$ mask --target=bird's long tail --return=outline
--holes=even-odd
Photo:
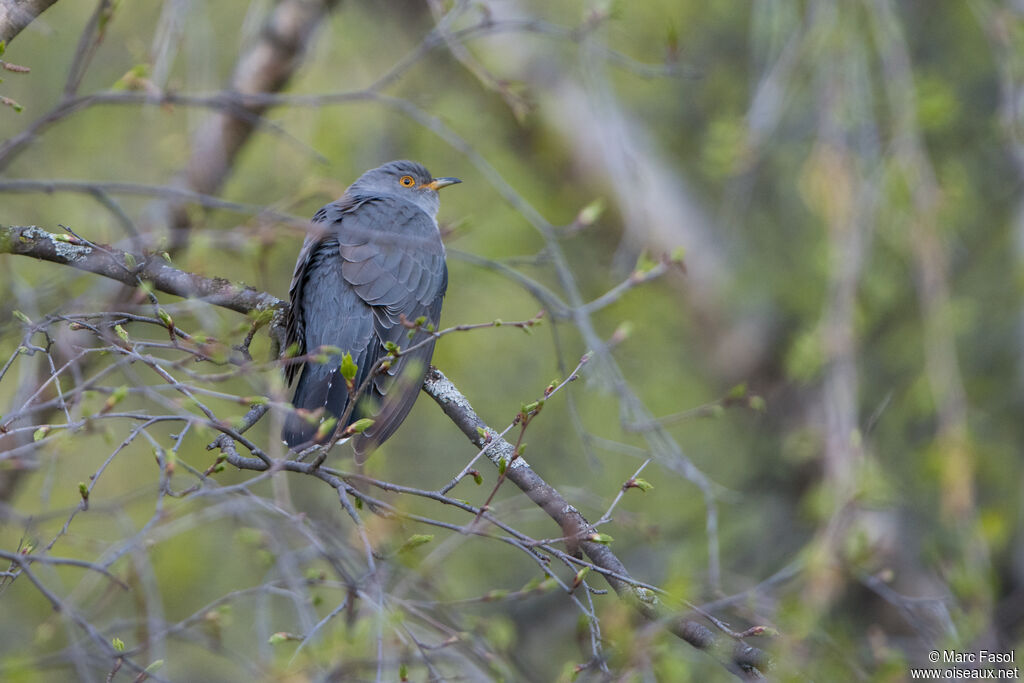
[[[304,412],[293,411],[287,416],[281,437],[291,449],[311,444],[319,427],[319,421],[314,415],[317,410],[328,408],[328,399],[333,379],[336,375],[335,366],[328,364],[307,363],[303,368],[292,401],[295,408]]]

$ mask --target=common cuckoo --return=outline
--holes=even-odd
[[[396,431],[417,397],[435,347],[429,331],[438,325],[447,282],[445,251],[436,220],[439,204],[438,190],[461,181],[455,178],[433,178],[424,166],[410,161],[393,161],[363,174],[338,200],[321,208],[312,219],[316,229],[308,235],[299,254],[290,288],[291,313],[287,326],[287,344],[300,355],[317,354],[320,347],[329,347],[316,358],[289,365],[286,372],[289,383],[299,374],[292,403],[297,410],[287,416],[282,438],[293,449],[328,439],[333,430],[319,428],[325,418],[349,416],[342,428],[361,418],[372,418],[373,425],[352,439],[359,462]],[[342,366],[345,354],[350,354],[356,370],[354,379],[347,383]],[[349,412],[350,399],[366,382],[366,389]],[[390,344],[409,349],[408,353],[388,353]]]

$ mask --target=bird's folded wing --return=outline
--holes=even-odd
[[[374,335],[377,343],[372,345],[365,360],[373,366],[387,355],[386,343],[408,348],[429,339],[428,333],[419,330],[410,341],[407,328],[401,322],[403,315],[410,323],[422,317],[435,326],[439,323],[442,298],[447,285],[447,272],[444,259],[444,249],[434,220],[417,207],[406,202],[381,199],[363,204],[358,211],[345,215],[338,234],[344,279],[372,310]],[[387,371],[375,376],[369,398],[377,402],[374,425],[353,442],[359,459],[392,434],[408,413],[416,398],[435,346],[431,341],[395,359]]]

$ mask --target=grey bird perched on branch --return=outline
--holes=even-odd
[[[302,368],[292,401],[296,410],[287,417],[282,439],[293,449],[328,440],[336,430],[321,428],[322,419],[337,418],[342,429],[362,418],[371,418],[374,424],[353,439],[357,460],[362,462],[373,449],[391,436],[407,415],[417,397],[434,350],[434,341],[428,332],[439,324],[442,301],[447,285],[445,253],[436,218],[440,204],[437,190],[462,181],[456,178],[433,178],[424,166],[410,161],[393,161],[363,174],[338,200],[319,209],[312,221],[320,230],[309,233],[298,257],[290,289],[291,314],[286,328],[288,346],[299,354],[316,354],[319,347],[331,347],[318,360],[288,365],[285,373],[290,383]],[[409,348],[409,353],[389,354],[389,345]]]

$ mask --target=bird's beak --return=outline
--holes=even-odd
[[[437,178],[426,184],[424,186],[436,191],[448,186],[463,182],[459,179],[454,177],[443,177],[441,178]]]

